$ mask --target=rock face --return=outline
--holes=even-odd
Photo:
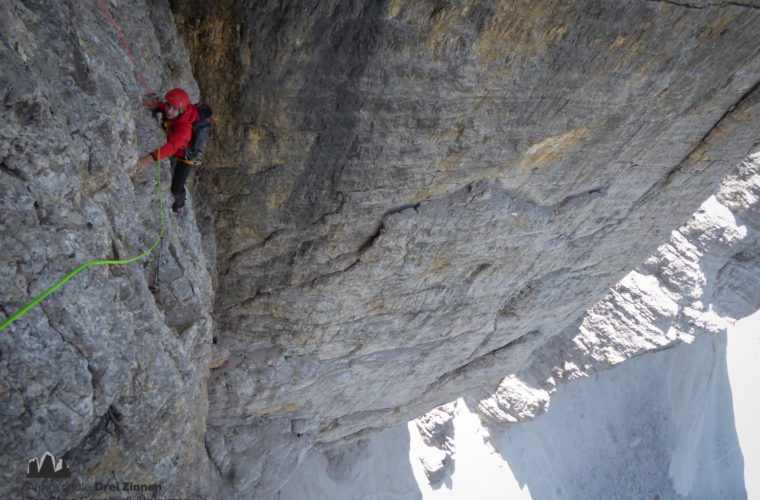
[[[457,410],[457,401],[440,407],[422,416],[416,420],[417,429],[422,437],[423,441],[434,454],[429,454],[421,459],[423,463],[425,472],[430,484],[439,486],[452,472],[454,464],[452,458],[456,451],[453,439],[454,435],[453,417]]]
[[[586,313],[579,328],[564,332],[533,353],[535,360],[528,369],[506,378],[495,393],[474,404],[485,421],[496,427],[532,419],[546,410],[550,395],[559,383],[576,379],[615,365],[641,354],[691,342],[700,334],[725,334],[730,325],[760,308],[760,291],[756,285],[760,275],[760,155],[753,155],[725,178],[718,193],[708,199],[685,225],[673,232],[670,239],[639,267],[628,275]]]
[[[167,209],[158,294],[152,295],[148,288],[154,281],[158,248],[148,257],[130,265],[88,267],[0,333],[0,445],[2,449],[0,495],[4,498],[80,496],[70,486],[100,483],[160,484],[167,495],[193,491],[206,497],[211,471],[203,443],[207,404],[206,380],[211,352],[213,285],[192,213],[185,219],[171,219]],[[0,232],[0,303],[6,318],[86,261],[128,259],[139,255],[156,242],[161,229],[155,167],[132,179],[138,156],[164,143],[160,125],[140,106],[141,87],[119,37],[99,3],[12,1],[0,4],[0,89],[2,116],[0,123]],[[144,77],[158,89],[181,85],[197,96],[198,90],[186,64],[174,64],[188,58],[167,5],[106,1],[119,24]],[[48,452],[64,460],[71,473],[71,481],[25,479],[27,462]],[[168,165],[164,161],[162,174],[163,200],[170,203]]]
[[[492,397],[444,405],[415,420],[408,431],[419,436],[402,436],[405,425],[361,441],[361,448],[387,448],[395,457],[409,455],[412,465],[418,461],[431,486],[401,493],[395,498],[416,499],[433,495],[443,481],[456,497],[476,498],[498,491],[506,498],[604,498],[621,491],[636,498],[745,497],[746,442],[738,442],[734,418],[735,401],[727,371],[727,327],[736,319],[756,310],[760,302],[756,285],[760,240],[760,156],[753,156],[725,179],[719,193],[705,202],[687,224],[672,233],[670,240],[639,268],[631,273],[587,312],[580,327],[567,335],[560,334],[536,353],[530,369],[506,378]],[[304,485],[353,492],[353,498],[369,498],[366,486],[383,478],[386,470],[372,455],[353,461],[353,475],[331,476],[325,457],[312,452],[280,492],[282,498],[320,498]],[[476,409],[487,432],[489,446],[481,444],[475,457],[459,449],[480,441],[460,416]],[[510,470],[490,469],[490,475],[476,472],[488,467],[494,447]],[[751,392],[738,395],[751,399]]]
[[[379,499],[396,500],[418,500],[422,499],[417,481],[406,457],[410,456],[410,434],[404,424],[376,434],[370,438],[336,446],[327,453],[312,450],[298,468],[294,470],[286,487],[278,491],[275,498],[279,500],[302,500],[310,498],[329,498],[335,500]]]
[[[4,450],[1,495],[20,495],[31,488],[18,465],[49,450],[84,481],[161,483],[165,494],[270,498],[310,448],[351,440],[414,417],[463,394],[495,388],[503,377],[545,365],[561,335],[575,331],[588,307],[650,254],[716,190],[720,179],[755,147],[758,135],[760,51],[752,29],[760,16],[757,2],[729,3],[497,1],[483,3],[337,0],[323,2],[215,1],[157,2],[107,0],[144,77],[159,93],[179,85],[213,106],[216,120],[201,190],[191,192],[192,213],[181,219],[166,217],[159,294],[152,296],[153,264],[89,268],[0,333],[0,415]],[[153,174],[131,177],[137,156],[163,143],[159,125],[138,105],[142,89],[117,34],[98,5],[11,0],[0,5],[2,227],[0,293],[3,315],[8,316],[84,261],[137,256],[155,241],[160,228]],[[208,373],[229,352],[228,369]],[[164,201],[171,171],[163,165]]]
[[[756,145],[759,59],[751,27],[760,11],[750,5],[675,4],[668,2],[396,2],[176,2],[174,10],[187,41],[199,83],[222,123],[207,197],[216,217],[218,281],[216,318],[220,336],[232,354],[231,370],[210,384],[212,426],[207,439],[213,460],[238,492],[271,491],[311,442],[330,443],[402,421],[477,388],[495,386],[506,374],[522,372],[537,360],[532,353],[563,332],[576,329],[586,311],[613,285],[646,258],[716,190],[719,180]]]

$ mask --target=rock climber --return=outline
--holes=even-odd
[[[174,202],[172,206],[173,213],[180,213],[185,204],[186,192],[184,185],[188,176],[193,168],[192,164],[185,162],[185,149],[190,143],[192,136],[192,124],[198,117],[198,112],[190,102],[188,94],[180,88],[176,88],[169,91],[165,96],[165,102],[161,102],[152,97],[145,97],[142,103],[152,111],[161,111],[163,118],[163,123],[166,130],[167,140],[166,144],[139,159],[136,174],[140,174],[151,162],[170,157],[173,167],[171,191],[174,196]]]

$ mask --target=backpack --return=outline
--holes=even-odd
[[[189,144],[185,149],[185,159],[198,163],[202,162],[203,150],[207,142],[211,126],[212,110],[207,104],[198,103],[194,105],[198,113],[198,118],[192,124],[192,136]]]

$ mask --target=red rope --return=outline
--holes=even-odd
[[[157,97],[150,89],[147,85],[140,72],[127,45],[127,43],[121,31],[111,15],[103,1],[104,0],[99,0],[99,2],[105,11],[109,19],[119,35],[123,43],[130,60],[143,85],[148,92],[155,100],[159,100]]]

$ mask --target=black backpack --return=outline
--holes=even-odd
[[[202,159],[203,153],[209,134],[211,126],[212,110],[207,104],[198,103],[194,105],[198,113],[198,118],[192,124],[192,136],[189,144],[185,149],[185,159],[196,163],[200,163]]]

